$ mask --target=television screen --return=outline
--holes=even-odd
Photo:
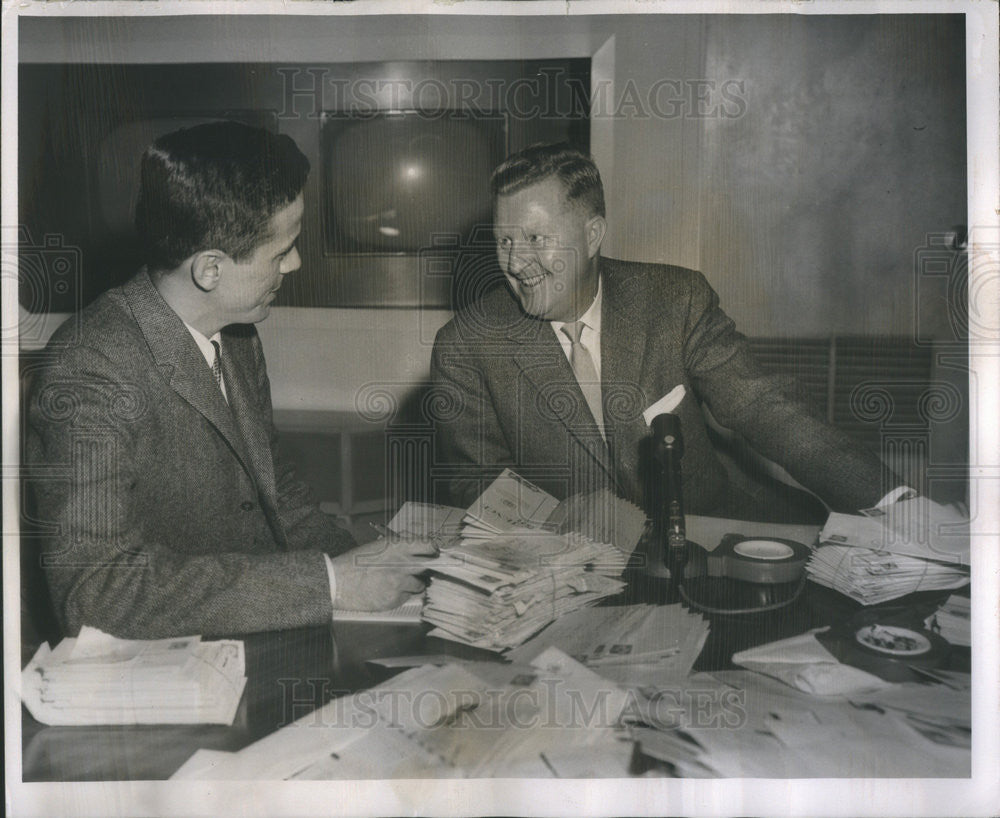
[[[392,111],[358,114],[326,113],[322,135],[325,186],[322,195],[325,220],[325,240],[327,253],[412,253],[455,241],[465,243],[477,226],[491,223],[490,173],[506,154],[506,131],[504,115],[484,115],[458,110],[442,111]]]

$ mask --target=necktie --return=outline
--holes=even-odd
[[[585,325],[579,321],[563,325],[562,330],[571,341],[570,363],[579,385],[598,427],[603,435],[603,415],[601,395],[601,385],[590,353],[582,344],[580,340]]]
[[[211,341],[215,351],[215,356],[212,365],[212,371],[218,386],[223,395],[223,397],[227,399],[222,368],[221,353],[220,345],[216,340]]]

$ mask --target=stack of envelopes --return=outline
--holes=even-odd
[[[812,555],[807,565],[807,574],[814,582],[834,589],[865,605],[877,604],[915,592],[959,588],[969,583],[969,522],[948,508],[922,498],[896,503],[883,510],[871,508],[865,516],[831,513],[820,535],[820,546]]]
[[[22,696],[29,711],[40,722],[52,725],[203,723],[231,724],[246,682],[243,642],[235,641],[202,642],[198,636],[157,640],[122,640],[85,625],[77,638],[64,638],[53,651],[43,644],[22,674]]]
[[[430,634],[499,652],[514,647],[557,618],[593,604],[624,589],[620,576],[644,530],[645,516],[640,509],[606,491],[573,497],[561,503],[548,493],[506,468],[462,515],[460,537],[454,537],[455,510],[413,505],[389,524],[395,531],[447,531],[452,538],[440,540],[441,556],[429,566],[432,574],[422,618],[438,627]]]
[[[444,550],[431,567],[432,577],[428,587],[423,619],[438,627],[429,634],[500,652],[518,645],[550,622],[570,612],[595,603],[624,589],[624,582],[619,579],[628,557],[612,544],[595,542],[577,533],[560,534],[526,531],[478,541],[463,541],[460,546]]]

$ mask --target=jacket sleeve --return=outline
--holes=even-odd
[[[137,501],[136,484],[157,468],[150,460],[149,428],[133,418],[135,385],[124,382],[115,365],[98,351],[78,347],[37,377],[29,404],[25,455],[34,490],[38,516],[50,529],[43,541],[43,559],[53,601],[65,633],[75,635],[84,623],[125,638],[155,638],[191,634],[232,634],[311,625],[328,621],[332,610],[323,555],[317,549],[250,553],[224,541],[214,543],[206,530],[199,552],[187,553],[169,545],[169,531],[160,537],[142,533],[145,510]],[[192,488],[191,503],[199,501]]]
[[[697,391],[720,423],[744,436],[755,450],[784,467],[793,477],[816,494],[834,510],[853,511],[872,506],[899,482],[875,455],[844,432],[824,422],[797,394],[794,380],[764,373],[755,359],[744,336],[737,332],[733,321],[720,309],[718,296],[701,275],[692,272],[684,328],[684,365]]]

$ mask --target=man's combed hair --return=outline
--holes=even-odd
[[[303,189],[309,170],[309,162],[290,137],[229,121],[205,124],[172,132],[155,141],[144,153],[135,222],[150,271],[171,270],[198,251],[217,248],[237,260],[245,260],[268,237],[272,215],[295,200]]]
[[[595,215],[605,216],[604,192],[599,172],[592,158],[587,154],[565,143],[535,144],[509,157],[495,169],[491,178],[491,191],[494,201],[497,196],[516,193],[522,189],[552,177],[558,178],[565,189],[567,198],[571,203],[583,205],[589,217]]]

